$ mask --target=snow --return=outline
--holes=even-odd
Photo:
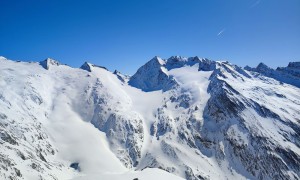
[[[165,179],[176,179],[202,177],[212,179],[247,179],[256,178],[246,165],[253,162],[242,162],[235,153],[240,150],[249,153],[241,157],[247,159],[255,151],[252,137],[262,137],[269,141],[259,148],[274,148],[272,144],[300,156],[299,141],[295,138],[299,127],[300,89],[294,86],[281,83],[273,78],[262,76],[241,69],[226,62],[216,62],[204,59],[175,56],[166,61],[156,57],[139,69],[135,76],[136,84],[141,83],[140,87],[119,79],[117,75],[100,66],[88,63],[82,69],[72,68],[51,59],[45,60],[46,66],[41,63],[14,62],[0,57],[0,146],[0,158],[10,159],[14,164],[6,171],[0,173],[0,179],[8,179],[11,174],[15,174],[13,167],[20,169],[23,179],[39,179],[40,175],[50,180],[52,175],[59,179]],[[275,151],[268,152],[286,164],[291,164]],[[231,110],[232,106],[239,110],[235,115],[221,119]],[[282,169],[284,173],[297,176],[295,169]],[[69,166],[73,163],[78,163],[80,170],[75,170]],[[147,83],[147,91],[142,87],[145,85],[141,79],[154,81]],[[211,92],[208,88],[213,82],[219,82]],[[136,167],[131,161],[134,156],[137,161]],[[220,105],[215,112],[213,108],[215,104]],[[263,174],[262,178],[270,178],[270,175]],[[125,167],[124,162],[132,163]],[[25,155],[23,160],[20,151]],[[294,62],[293,67],[299,67]],[[264,159],[259,160],[265,164]]]
[[[75,103],[77,107],[74,107],[74,101],[87,85],[95,82],[97,77],[101,78],[102,83],[105,83],[107,90],[120,101],[127,102],[129,106],[123,107],[125,111],[133,107],[139,107],[136,111],[149,115],[149,120],[153,113],[151,107],[156,106],[159,101],[152,103],[154,98],[161,98],[161,92],[149,93],[148,98],[141,99],[146,93],[140,90],[127,85],[123,92],[120,81],[111,73],[103,69],[94,67],[93,77],[87,78],[88,72],[78,69],[74,69],[67,66],[58,66],[52,63],[48,63],[50,68],[43,69],[40,65],[28,63],[18,63],[9,61],[1,66],[1,76],[6,78],[1,80],[0,83],[2,89],[1,96],[5,97],[14,108],[12,112],[9,116],[14,117],[22,116],[29,121],[29,116],[26,112],[30,107],[30,113],[42,123],[44,130],[50,137],[49,142],[59,151],[52,157],[46,157],[49,162],[53,161],[54,164],[63,164],[63,171],[56,170],[54,173],[58,179],[92,179],[96,178],[105,179],[122,179],[125,177],[132,178],[150,179],[154,178],[165,179],[181,179],[181,178],[161,170],[153,168],[142,171],[135,171],[127,169],[112,152],[105,134],[97,129],[79,114],[75,110],[83,108],[82,103]],[[22,95],[28,93],[26,96],[33,97],[33,90],[42,96],[43,103],[38,106],[33,101],[26,101],[24,105]],[[20,162],[18,164],[25,179],[38,179],[37,173],[30,173],[27,165]],[[75,162],[79,163],[80,173],[69,168],[70,164]],[[16,157],[12,152],[9,156],[15,159]],[[149,104],[148,109],[143,104]],[[28,131],[28,137],[32,136]],[[30,83],[30,87],[25,85]],[[12,66],[13,70],[9,70]]]
[[[168,74],[174,76],[177,81],[179,82],[181,87],[182,87],[183,91],[188,91],[192,93],[192,97],[194,98],[193,103],[195,103],[200,102],[202,106],[206,105],[206,103],[210,96],[207,92],[207,88],[209,83],[209,78],[212,73],[212,71],[198,71],[199,67],[199,64],[195,64],[194,66],[187,66],[170,70]]]
[[[124,173],[106,174],[99,175],[95,174],[89,174],[85,176],[74,178],[74,180],[93,180],[97,179],[106,180],[110,180],[112,179],[117,180],[132,179],[137,178],[140,180],[151,180],[155,179],[174,180],[182,180],[184,179],[177,176],[176,176],[159,169],[155,168],[148,168],[142,171],[129,171]]]
[[[50,124],[46,125],[48,131],[52,136],[59,151],[59,158],[69,162],[78,162],[82,173],[109,173],[122,172],[126,171],[126,169],[110,150],[105,135],[98,130],[91,124],[84,121],[74,112],[70,108],[66,103],[70,101],[64,95],[60,95],[56,97],[57,99],[54,108],[49,118],[49,123]]]

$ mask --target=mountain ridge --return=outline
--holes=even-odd
[[[271,70],[262,65],[257,69],[242,68],[226,61],[213,61],[196,57],[184,58],[176,55],[166,60],[155,57],[144,65],[132,77],[124,76],[118,72],[111,72],[99,66],[87,63],[83,68],[72,68],[48,59],[46,64],[15,62],[1,58],[0,102],[1,122],[0,126],[1,140],[0,163],[5,171],[1,171],[0,177],[20,179],[27,178],[65,179],[87,177],[94,173],[99,178],[103,178],[108,174],[107,179],[118,179],[118,173],[121,177],[128,169],[132,169],[128,176],[146,178],[143,174],[151,168],[157,168],[187,179],[299,179],[300,165],[300,116],[299,87],[289,84],[297,79],[298,62],[289,64],[287,69]],[[278,79],[277,71],[284,71],[284,78],[287,84]],[[74,163],[79,167],[80,171],[69,167]],[[256,69],[269,70],[260,72]],[[170,180],[175,177],[167,175]],[[104,168],[100,172],[97,167]],[[163,173],[156,171],[162,177]]]

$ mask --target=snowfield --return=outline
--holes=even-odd
[[[132,76],[126,76],[116,71],[112,73],[105,68],[85,62],[80,68],[73,68],[49,58],[41,62],[15,62],[0,56],[0,179],[85,179],[140,179],[138,180],[158,179],[300,179],[300,90],[298,84],[300,77],[300,67],[297,62],[291,63],[285,68],[273,69],[260,65],[256,68],[247,67],[244,69],[227,62],[213,61],[196,57],[187,58],[174,56],[166,60],[155,57],[145,64]]]

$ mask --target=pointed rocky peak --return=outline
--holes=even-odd
[[[269,67],[265,64],[263,63],[259,63],[257,67],[252,69],[252,71],[254,71],[262,74],[266,76],[267,76],[274,73],[275,71],[275,70]]]
[[[92,72],[92,68],[94,68],[91,66],[93,65],[87,62],[86,62],[79,68],[85,70],[89,72]]]
[[[256,68],[257,71],[268,70],[272,69],[265,64],[261,62],[261,64],[260,62]]]
[[[47,70],[50,70],[48,69],[52,66],[57,66],[61,65],[61,63],[51,58],[49,58],[45,59],[45,60],[40,62],[39,64],[44,68]]]
[[[260,63],[255,67],[251,67],[247,65],[244,67],[245,70],[258,72],[267,70],[271,70],[272,68],[269,67],[265,64],[261,62],[262,63]]]
[[[254,68],[251,67],[247,65],[243,68],[248,71],[253,71]]]
[[[135,75],[140,74],[151,73],[149,72],[154,73],[162,70],[160,69],[165,65],[165,61],[159,57],[157,56],[156,56],[153,58],[145,64],[139,68],[135,74]]]
[[[101,68],[107,70],[109,70],[107,68],[102,66],[96,65],[86,62],[79,68],[85,70],[89,72],[92,72],[95,67],[97,68]]]
[[[188,61],[195,62],[199,62],[203,59],[201,58],[200,58],[197,56],[193,57],[189,57],[188,60]]]
[[[244,67],[245,70],[259,72],[263,72],[271,70],[273,70],[265,64],[261,62],[262,63],[260,63],[255,67],[251,67],[247,65]]]
[[[161,58],[157,56],[154,57],[143,66],[145,66],[160,67],[165,65],[165,61]]]
[[[161,89],[165,90],[170,88],[175,84],[176,84],[172,78],[168,76],[167,71],[165,67],[166,62],[162,59],[156,56],[153,58],[144,65],[138,69],[138,70],[130,79],[128,83],[132,86],[136,87],[143,90],[144,91],[148,91],[161,90]]]

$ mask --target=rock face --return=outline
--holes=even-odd
[[[161,89],[165,91],[170,89],[175,86],[176,86],[177,82],[170,76],[166,73],[166,70],[164,66],[165,65],[165,61],[158,57],[155,57],[152,59],[140,68],[138,70],[130,79],[129,82],[130,85],[138,88],[143,90],[144,91],[150,91],[161,90]]]
[[[290,62],[287,67],[280,67],[275,70],[283,72],[286,74],[288,74],[297,78],[299,78],[300,76],[300,63],[298,62]]]
[[[214,61],[213,61],[206,59],[201,59],[198,57],[193,57],[187,58],[179,56],[173,56],[166,60],[166,65],[165,65],[168,70],[170,70],[176,68],[180,68],[186,66],[192,66],[196,64],[199,64],[199,71],[211,71],[216,69],[216,64],[218,64]]]
[[[93,72],[92,71],[94,67],[101,68],[102,68],[106,70],[108,69],[102,66],[95,65],[87,62],[85,62],[80,68],[89,72]]]
[[[129,81],[130,77],[130,76],[122,74],[122,73],[116,70],[112,73],[116,75],[121,82],[126,83]]]
[[[77,175],[88,174],[94,165],[93,160],[98,158],[98,152],[68,159],[59,156],[66,145],[75,151],[76,146],[63,133],[61,139],[54,133],[60,133],[73,124],[79,123],[79,126],[92,125],[97,132],[102,132],[105,136],[105,140],[99,137],[99,141],[107,141],[110,150],[126,168],[137,170],[143,170],[147,168],[159,168],[189,180],[206,179],[300,179],[300,105],[299,72],[300,62],[294,62],[283,68],[272,69],[261,63],[255,68],[241,68],[228,62],[215,61],[193,57],[188,58],[177,56],[164,60],[156,56],[143,66],[131,77],[125,76],[116,71],[112,73],[101,67],[86,63],[79,69],[62,66],[49,60],[39,64],[29,63],[17,63],[9,60],[1,61],[0,80],[0,179],[19,179],[31,177],[50,179],[59,179],[61,174],[65,174],[64,179],[69,179]],[[84,134],[74,127],[67,133]],[[92,140],[84,137],[85,144],[92,148]],[[47,126],[53,126],[60,131],[52,131]],[[63,146],[56,142],[63,139]],[[55,120],[62,116],[66,117],[59,121]],[[63,124],[64,121],[72,124]],[[103,167],[95,169],[100,171]],[[90,156],[94,157],[86,161]]]
[[[52,65],[57,66],[61,65],[62,64],[57,61],[53,59],[49,58],[45,59],[45,60],[40,62],[40,65],[47,70],[49,70],[49,69]]]

